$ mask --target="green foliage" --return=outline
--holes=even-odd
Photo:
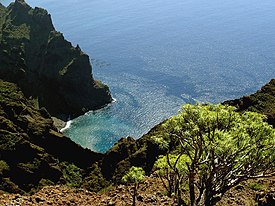
[[[143,169],[140,167],[138,167],[132,166],[127,174],[122,177],[122,181],[126,183],[138,183],[142,181],[143,181],[145,173]]]
[[[70,186],[71,187],[80,187],[82,183],[83,178],[82,175],[82,170],[73,164],[71,164],[61,163],[62,167],[61,169],[63,174],[63,178],[62,178],[66,185]]]
[[[42,187],[49,185],[54,185],[54,184],[51,180],[47,179],[43,179],[43,177],[39,182],[39,183],[38,187],[40,188],[44,188]]]
[[[68,69],[68,67],[69,69],[71,65],[72,67],[73,63],[74,65],[75,59],[74,57],[69,63],[60,70],[59,71],[59,75],[63,76],[64,75],[67,73]]]
[[[253,94],[248,96],[245,96],[239,99],[227,101],[224,103],[237,107],[239,111],[243,112],[244,111],[251,111],[261,113],[267,116],[267,122],[272,125],[275,126],[275,103],[274,105],[275,99],[275,79],[272,79],[270,82],[263,86],[260,90]]]
[[[188,169],[185,162],[189,162],[189,158],[185,155],[181,154],[168,154],[168,152],[166,156],[162,155],[159,158],[155,163],[154,168],[157,172],[157,173],[161,180],[167,192],[169,197],[173,197],[171,196],[174,195],[178,197],[178,203],[182,202],[181,201],[181,190],[183,185],[184,177],[186,176]]]
[[[259,191],[263,189],[265,187],[263,185],[257,182],[253,182],[249,184],[248,187],[256,191]]]
[[[139,183],[143,181],[144,179],[145,172],[144,171],[141,167],[138,167],[132,166],[128,172],[127,174],[122,177],[122,181],[126,183],[132,183],[134,184],[133,189],[132,198],[133,196],[133,201],[132,205],[135,206],[136,204],[137,191],[139,186]]]
[[[235,108],[230,106],[224,106],[220,104],[214,105],[209,104],[205,105],[198,104],[193,106],[188,104],[183,106],[181,112],[164,123],[163,126],[165,132],[156,138],[162,138],[179,143],[177,151],[178,156],[183,155],[187,170],[190,198],[190,205],[200,204],[213,205],[223,193],[243,180],[253,177],[260,174],[265,174],[274,170],[275,156],[274,145],[275,147],[275,132],[267,123],[263,122],[264,116],[253,112],[246,112],[242,114],[235,112]],[[183,164],[179,160],[177,164]],[[173,169],[171,163],[169,168]]]
[[[185,173],[187,171],[187,167],[186,162],[189,162],[190,160],[186,155],[170,154],[168,154],[168,157],[163,155],[161,155],[157,161],[156,161],[154,166],[158,171],[161,176],[164,174],[165,170],[167,170],[172,173],[172,169],[173,168],[177,170],[181,173]],[[168,161],[170,165],[172,165],[172,168],[171,168],[168,164]]]
[[[1,182],[0,186],[0,190],[12,193],[18,193],[22,194],[25,192],[19,188],[15,183],[10,180],[10,178],[0,178],[0,182]]]
[[[100,191],[103,189],[104,189],[110,185],[110,182],[106,180],[103,176],[99,167],[98,168],[98,163],[94,163],[90,169],[91,170],[87,176],[84,180],[82,186],[91,191],[96,192]]]
[[[115,166],[117,166],[113,175],[112,180],[113,182],[118,183],[123,183],[122,177],[126,174],[131,167],[131,162],[126,159],[121,161]]]
[[[154,136],[154,138],[152,138],[152,142],[158,145],[159,148],[164,150],[169,148],[169,143],[166,138],[165,140],[164,138],[161,134],[160,136]]]
[[[24,163],[18,163],[17,167],[26,172],[31,173],[35,173],[38,169],[41,163],[41,161],[36,158],[34,158],[34,160],[30,162]]]
[[[13,39],[25,39],[30,40],[30,30],[29,26],[25,25],[27,24],[22,24],[18,26],[15,26],[11,24],[7,27],[6,25],[5,32],[6,33],[8,33],[8,38]]]
[[[105,88],[108,87],[101,82],[102,81],[97,80],[94,81],[97,88]]]
[[[10,170],[9,166],[4,160],[0,160],[0,176],[4,175],[4,173]]]

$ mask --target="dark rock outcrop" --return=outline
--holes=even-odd
[[[93,152],[78,145],[57,131],[50,116],[47,111],[43,108],[39,110],[35,108],[33,104],[25,98],[23,94],[15,84],[6,82],[0,80],[0,183],[0,189],[9,192],[17,192],[22,193],[36,188],[41,184],[55,183],[60,182],[60,183],[81,184],[81,178],[70,179],[81,171],[86,169],[102,158],[102,154]]]
[[[89,110],[101,108],[112,101],[111,95],[107,86],[98,81],[93,79],[91,72],[92,70],[88,55],[82,52],[79,46],[73,47],[70,42],[66,41],[61,33],[55,30],[50,17],[46,10],[39,8],[32,8],[22,0],[17,0],[6,8],[0,5],[0,78],[6,81],[10,81],[16,83],[23,91],[26,96],[31,98],[36,102],[39,107],[45,107],[52,115],[57,116],[64,114],[74,116],[80,115]]]
[[[112,148],[105,153],[103,158],[101,162],[101,170],[103,175],[107,180],[111,180],[116,183],[120,183],[123,175],[129,170],[131,166],[137,166],[143,168],[147,174],[151,173],[155,162],[159,155],[165,154],[166,150],[159,147],[157,143],[151,138],[162,132],[163,128],[161,123],[150,130],[147,134],[143,135],[140,139],[136,140],[130,137],[120,139]]]
[[[255,93],[248,96],[245,96],[239,99],[232,100],[226,101],[223,103],[226,104],[231,105],[237,107],[237,110],[241,112],[244,111],[251,111],[261,113],[267,116],[267,122],[270,124],[275,128],[275,79],[272,79],[270,82],[263,86],[260,90]]]

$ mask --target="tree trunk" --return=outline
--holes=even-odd
[[[213,195],[209,195],[211,196],[205,198],[205,202],[204,205],[207,206],[212,206],[216,205],[217,202],[220,201],[221,198],[219,197],[213,197]]]
[[[180,187],[178,187],[177,198],[177,202],[178,206],[184,205],[183,204],[183,202],[181,198],[181,191]]]
[[[195,189],[194,184],[195,178],[195,174],[193,170],[191,170],[189,176],[189,187],[190,201],[190,205],[193,206],[194,206],[195,202]]]

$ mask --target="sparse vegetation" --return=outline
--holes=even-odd
[[[257,191],[260,190],[261,190],[265,187],[263,185],[257,182],[252,182],[247,186],[250,188]]]
[[[160,177],[161,181],[167,192],[169,197],[176,196],[178,204],[180,205],[182,201],[181,196],[181,192],[183,185],[183,184],[187,179],[185,173],[186,175],[187,167],[186,162],[190,161],[187,157],[179,154],[171,154],[167,153],[166,155],[161,155],[157,161],[156,162],[154,167],[157,172],[158,176]]]
[[[140,167],[133,167],[135,166],[131,167],[127,174],[122,177],[122,181],[127,184],[132,183],[133,183],[133,191],[132,193],[133,201],[132,205],[134,206],[136,205],[136,201],[137,193],[139,187],[139,183],[143,181],[145,173],[143,169]]]
[[[86,171],[88,174],[83,181],[82,187],[83,187],[91,191],[97,192],[101,190],[105,190],[111,183],[111,182],[106,180],[103,176],[101,170],[101,169],[98,165],[98,163],[94,163],[91,168],[88,168],[88,171]]]
[[[257,112],[263,114],[267,116],[267,122],[275,127],[275,106],[274,101],[275,103],[275,79],[272,79],[270,82],[263,86],[260,90],[255,93],[248,96],[245,96],[239,99],[231,100],[225,102],[224,104],[226,104],[237,107],[237,111],[243,112],[246,111],[250,111]]]
[[[6,82],[0,80],[0,159],[0,190],[17,193],[31,192],[35,192],[37,188],[50,184],[62,183],[71,187],[78,187],[82,186],[84,178],[87,178],[88,174],[84,174],[83,169],[94,163],[95,159],[99,159],[101,155],[96,154],[82,148],[55,130],[52,119],[45,109],[36,109],[33,104],[25,98],[23,94],[15,84]],[[105,186],[102,175],[101,178],[94,178],[94,180],[99,182],[98,190]],[[90,174],[95,174],[100,171],[92,169]],[[63,147],[60,152],[60,145]],[[70,158],[65,162],[68,157]]]
[[[9,166],[4,160],[0,160],[0,179],[2,175],[6,172],[10,170]]]
[[[80,187],[82,184],[83,177],[82,174],[83,171],[78,167],[73,164],[63,163],[61,165],[63,176],[62,178],[65,184],[71,187]]]

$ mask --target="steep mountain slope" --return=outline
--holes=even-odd
[[[57,131],[49,114],[45,109],[35,109],[34,105],[25,98],[20,90],[15,84],[6,82],[0,80],[0,183],[0,190],[11,192],[18,192],[20,193],[27,192],[38,187],[39,185],[52,184],[57,182],[74,186],[81,185],[85,170],[98,160],[102,158],[102,154],[96,153],[81,147]]]
[[[270,82],[263,86],[260,90],[255,93],[248,96],[245,96],[239,99],[231,100],[225,102],[223,103],[228,104],[237,107],[237,110],[241,112],[244,111],[252,111],[264,114],[267,116],[267,120],[269,124],[273,125],[274,129],[275,127],[275,79],[272,79]]]
[[[91,74],[91,66],[88,55],[82,52],[79,46],[73,47],[70,42],[66,41],[61,33],[55,30],[50,17],[46,10],[39,8],[32,8],[22,0],[17,0],[6,8],[0,5],[0,78],[7,81],[15,82],[23,91],[25,95],[35,100],[40,107],[46,107],[51,114],[56,116],[64,114],[75,116],[82,114],[88,110],[100,108],[112,101],[111,95],[107,86],[96,80],[94,80]]]

